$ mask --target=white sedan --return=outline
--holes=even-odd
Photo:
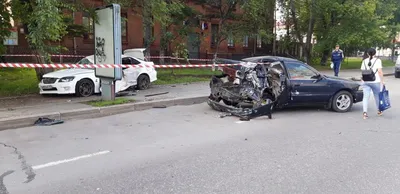
[[[100,79],[95,76],[95,70],[90,68],[69,68],[45,74],[39,84],[40,94],[74,94],[78,96],[87,97],[95,93],[101,93],[101,88]],[[127,68],[123,70],[123,79],[115,82],[115,93],[123,91],[133,86],[135,86],[141,90],[147,89],[150,85],[150,83],[157,80],[157,73],[154,67],[154,63],[142,60],[133,56],[122,55],[122,64],[141,65],[151,66],[150,67],[138,68]],[[77,63],[82,64],[94,64],[94,56],[92,55],[82,59]]]

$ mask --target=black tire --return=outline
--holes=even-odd
[[[400,72],[395,72],[395,78],[400,78]]]
[[[343,91],[340,91],[333,97],[332,102],[332,109],[336,112],[338,112],[342,113],[350,111],[353,105],[353,96],[350,92],[342,90]]]
[[[150,84],[150,80],[149,76],[148,76],[144,74],[143,74],[139,76],[137,80],[137,88],[140,90],[144,90],[149,88]]]
[[[75,95],[79,97],[88,97],[92,95],[93,95],[94,91],[94,84],[91,80],[87,79],[83,79],[79,81],[78,81],[75,88]]]
[[[224,103],[225,104],[229,106],[237,106],[238,104],[239,103],[235,103],[224,99],[222,99]]]

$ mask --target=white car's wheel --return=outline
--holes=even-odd
[[[144,90],[149,88],[150,86],[150,79],[148,75],[143,74],[139,76],[137,80],[137,88],[140,90]]]
[[[93,95],[94,91],[94,83],[89,79],[83,79],[79,81],[78,81],[76,85],[75,92],[76,96],[83,97],[88,97],[92,95]]]

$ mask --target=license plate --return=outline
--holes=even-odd
[[[41,87],[43,88],[41,89],[50,89],[54,87],[51,85],[46,85]]]

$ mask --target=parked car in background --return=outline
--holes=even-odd
[[[39,84],[40,94],[75,94],[76,96],[87,97],[97,93],[101,93],[101,86],[100,79],[95,76],[95,69],[89,68],[69,68],[45,74]],[[154,63],[149,61],[145,61],[141,59],[134,57],[134,54],[130,54],[130,56],[122,55],[122,64],[129,65],[146,65],[150,67],[142,68],[123,68],[123,79],[115,82],[115,89],[116,93],[123,91],[136,86],[140,90],[144,90],[148,88],[152,82],[157,81],[157,73],[154,67]],[[79,61],[78,64],[94,64],[94,56],[92,55],[84,58]]]
[[[400,78],[400,56],[397,56],[397,58],[395,66],[395,73],[394,71],[395,75],[395,78]]]
[[[234,106],[234,108],[239,108],[250,101],[249,106],[257,105],[257,102],[251,102],[257,92],[253,91],[256,86],[249,85],[245,85],[236,90],[226,92],[225,85],[229,88],[236,85],[244,84],[242,79],[246,79],[244,83],[253,82],[261,86],[265,79],[269,79],[266,89],[261,90],[262,94],[258,94],[263,98],[269,98],[274,103],[273,107],[280,108],[298,106],[323,106],[327,109],[332,109],[337,112],[346,112],[350,111],[354,103],[362,102],[363,96],[362,86],[356,81],[330,76],[324,75],[312,67],[298,60],[284,57],[266,56],[247,58],[231,63],[243,64],[231,67],[222,67],[223,75],[219,76],[214,76],[210,84],[211,89],[210,102],[213,106],[221,100],[228,106]],[[250,69],[249,77],[243,75],[242,69]],[[258,63],[263,63],[266,70],[262,71],[263,67],[253,65]],[[250,62],[244,65],[243,62]],[[249,98],[244,94],[248,94]]]

